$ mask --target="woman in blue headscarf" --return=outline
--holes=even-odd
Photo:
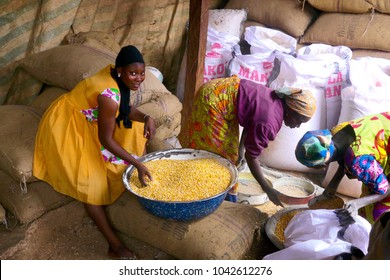
[[[363,183],[362,191],[362,195],[377,194],[383,195],[387,193],[389,188],[390,162],[390,112],[384,112],[379,114],[375,114],[339,124],[330,131],[329,130],[311,131],[307,132],[298,143],[295,152],[297,160],[306,166],[316,168],[325,166],[331,162],[337,161],[340,166],[324,192],[326,195],[331,190],[336,191],[339,184],[345,174],[350,178],[355,178]],[[390,196],[385,196],[382,200],[361,210],[360,214],[372,223],[378,219],[383,212],[390,210]]]

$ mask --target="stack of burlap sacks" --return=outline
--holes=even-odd
[[[390,23],[390,1],[386,0],[277,0],[270,1],[262,0],[249,0],[245,1],[233,0],[229,0],[224,8],[227,9],[246,9],[248,13],[245,27],[259,25],[279,30],[297,39],[298,43],[298,48],[304,45],[308,45],[314,43],[321,43],[336,46],[346,46],[352,49],[354,57],[370,56],[390,59],[390,34],[387,29]]]

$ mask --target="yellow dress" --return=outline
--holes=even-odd
[[[107,205],[112,203],[122,194],[125,189],[122,182],[122,175],[128,165],[127,163],[111,154],[101,145],[98,136],[98,128],[97,124],[98,110],[97,95],[111,93],[111,98],[118,103],[118,115],[120,95],[117,83],[110,75],[110,70],[113,66],[109,65],[96,74],[82,81],[71,91],[61,96],[51,104],[41,120],[36,138],[33,165],[33,176],[50,184],[56,191],[74,198],[82,202],[94,205]],[[143,136],[144,123],[134,122],[131,129],[124,128],[123,124],[115,128],[114,137],[119,144],[130,153],[136,157],[140,156],[144,153],[146,140]]]

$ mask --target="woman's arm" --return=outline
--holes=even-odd
[[[251,157],[248,153],[245,153],[245,157],[249,168],[252,174],[262,188],[266,193],[268,197],[274,204],[279,206],[283,206],[278,196],[279,194],[268,182],[264,176],[262,169],[259,162],[256,158]]]
[[[338,168],[332,178],[328,185],[325,189],[323,193],[324,196],[330,197],[334,196],[342,179],[345,174],[344,168],[343,166],[339,164]]]
[[[156,127],[154,119],[148,115],[143,113],[136,108],[137,107],[132,106],[130,112],[129,118],[132,120],[145,123],[144,130],[144,137],[148,139],[148,141],[152,140],[156,133]]]
[[[139,173],[139,178],[142,185],[147,185],[144,179],[145,175],[152,179],[151,175],[148,170],[141,162],[136,159],[121,146],[113,137],[116,124],[116,113],[118,106],[116,102],[105,96],[99,95],[97,99],[99,108],[98,123],[98,134],[100,143],[109,151],[120,158],[128,162],[135,167],[136,167]]]
[[[246,137],[247,133],[247,129],[244,128],[242,133],[239,145],[238,158],[236,164],[237,169],[240,171],[245,167],[245,161],[244,157],[245,149],[244,144]]]

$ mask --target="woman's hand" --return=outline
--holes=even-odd
[[[144,119],[145,119],[144,132],[144,137],[148,139],[148,141],[152,140],[154,137],[156,133],[156,127],[155,122],[153,118],[147,115]]]
[[[244,170],[246,166],[246,161],[243,157],[239,157],[237,160],[235,165],[236,165],[238,171],[240,172]]]
[[[270,201],[274,203],[275,205],[284,207],[282,203],[279,198],[280,193],[277,190],[273,189],[273,187],[271,183],[265,178],[260,165],[259,161],[255,158],[251,157],[249,154],[245,153],[245,158],[249,168],[252,174],[263,190],[267,195]]]
[[[263,190],[267,193],[267,195],[270,201],[274,203],[275,205],[284,207],[284,206],[280,200],[279,197],[279,192],[276,190],[272,188],[268,188],[270,189]]]
[[[140,164],[140,165],[136,167],[138,172],[138,177],[140,182],[142,186],[146,186],[148,185],[148,181],[152,181],[153,179],[153,178],[146,166],[142,164]],[[148,179],[150,180],[147,180]]]

